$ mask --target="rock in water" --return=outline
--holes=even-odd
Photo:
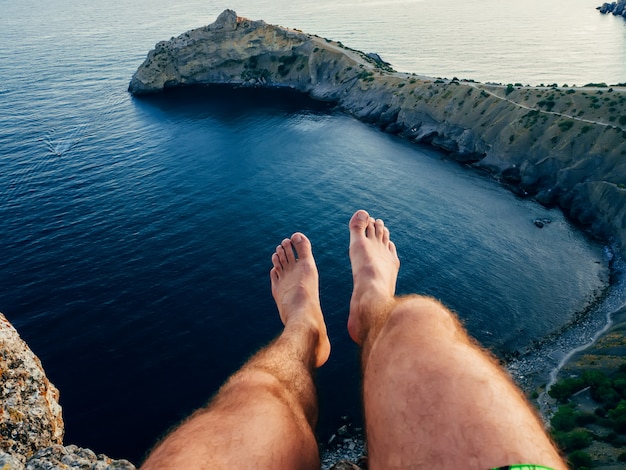
[[[59,392],[47,378],[40,361],[21,338],[15,329],[1,313],[0,316],[0,373],[2,377],[0,407],[0,450],[23,462],[40,449],[62,442],[64,429],[59,401]]]

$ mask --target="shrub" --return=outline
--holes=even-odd
[[[565,432],[558,432],[554,434],[554,437],[559,446],[565,451],[570,452],[583,449],[589,446],[592,442],[592,438],[589,432],[582,430],[575,430],[577,431]]]
[[[590,455],[585,452],[579,450],[574,452],[569,455],[569,463],[573,470],[579,470],[586,466],[588,468],[592,466],[593,461]]]
[[[559,431],[565,432],[566,431],[570,431],[575,428],[576,424],[576,420],[575,411],[573,407],[566,405],[559,407],[557,411],[553,416],[551,420],[551,425],[554,430],[558,432]]]
[[[622,378],[617,378],[613,380],[613,386],[623,398],[626,397],[626,379]]]
[[[577,426],[579,426],[583,427],[587,425],[595,423],[598,419],[594,414],[588,413],[580,413],[575,415],[575,422]]]
[[[626,400],[621,400],[617,406],[613,409],[608,411],[608,416],[613,423],[614,430],[620,433],[626,432]]]
[[[603,384],[598,387],[591,387],[591,395],[593,399],[602,404],[607,408],[612,408],[618,405],[621,398],[618,392],[611,386],[609,381],[609,384]]]
[[[514,87],[513,84],[508,83],[506,89],[505,94],[507,95],[514,91]]]
[[[572,121],[563,121],[558,124],[558,126],[562,132],[566,131],[572,128],[574,124]]]
[[[557,400],[562,403],[566,403],[570,396],[579,391],[583,389],[586,385],[582,378],[567,378],[562,380],[551,386],[550,390],[548,392],[549,395]]]
[[[551,111],[555,104],[555,101],[553,100],[547,99],[549,100],[543,100],[538,102],[537,104],[540,108],[541,107],[545,106],[548,111]]]

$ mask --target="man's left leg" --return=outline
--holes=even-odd
[[[141,469],[203,469],[237,468],[274,469],[320,469],[318,448],[313,429],[317,419],[317,399],[312,374],[315,369],[325,363],[330,353],[330,347],[319,299],[318,275],[309,240],[302,233],[296,233],[289,239],[283,240],[272,257],[273,267],[270,272],[272,291],[284,328],[280,336],[272,343],[258,353],[228,380],[208,406],[198,411],[162,441],[149,456]]]

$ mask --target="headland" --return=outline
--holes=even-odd
[[[315,99],[332,102],[356,118],[413,142],[429,144],[446,152],[450,158],[488,172],[519,195],[533,198],[545,205],[559,206],[572,220],[595,236],[604,240],[614,239],[619,248],[626,247],[626,87],[592,83],[582,87],[562,85],[532,87],[519,84],[486,84],[467,80],[434,78],[395,71],[377,55],[360,52],[334,41],[298,31],[240,17],[232,10],[225,10],[212,25],[189,31],[175,38],[158,43],[131,79],[129,90],[134,95],[156,93],[181,86],[227,84],[236,87],[287,87],[304,93]]]

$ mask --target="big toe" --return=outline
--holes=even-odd
[[[349,223],[349,227],[352,234],[363,234],[370,220],[369,214],[364,210],[357,210],[353,215]]]
[[[304,259],[308,258],[312,256],[312,248],[310,240],[303,234],[299,232],[297,232],[292,235],[291,240],[296,252],[299,259]]]

